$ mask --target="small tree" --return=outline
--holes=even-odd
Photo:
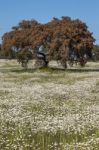
[[[21,62],[21,66],[25,68],[26,69],[27,69],[29,60],[32,59],[32,54],[30,50],[29,52],[26,48],[24,49],[23,49],[18,52],[17,53],[17,59],[20,64]]]

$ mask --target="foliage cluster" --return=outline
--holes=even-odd
[[[77,61],[79,61],[82,66],[84,65],[84,56],[86,55],[90,57],[91,57],[91,51],[93,47],[93,42],[95,41],[92,35],[92,33],[90,33],[86,24],[79,20],[73,20],[69,17],[62,17],[61,19],[55,18],[54,18],[49,22],[45,24],[40,23],[35,20],[29,20],[31,21],[25,20],[21,21],[17,26],[13,27],[12,26],[12,31],[9,32],[4,34],[2,38],[2,47],[6,56],[13,55],[13,51],[17,52],[18,56],[22,55],[21,59],[22,58],[24,57],[23,54],[28,54],[28,52],[31,53],[31,57],[34,58],[38,58],[38,53],[40,54],[40,57],[44,62],[47,65],[50,60],[53,60],[60,61],[62,65],[66,68],[67,66],[67,61],[72,59],[72,55]],[[40,49],[43,45],[43,48],[40,53],[39,53]],[[45,50],[46,48],[47,54],[46,52],[42,52],[44,48]],[[28,55],[27,58],[30,59],[30,55]]]

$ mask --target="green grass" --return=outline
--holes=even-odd
[[[54,150],[55,148],[58,149],[65,150],[65,148],[64,148],[67,144],[72,146],[70,149],[71,150],[72,150],[72,148],[75,143],[85,143],[89,140],[99,137],[99,129],[95,128],[93,128],[89,130],[86,129],[81,132],[83,133],[76,132],[78,133],[76,133],[72,131],[68,133],[67,133],[63,131],[59,130],[55,133],[49,132],[44,132],[40,131],[35,133],[31,130],[29,122],[24,126],[17,127],[15,123],[7,121],[6,124],[4,124],[6,132],[5,134],[0,134],[0,138],[5,140],[7,142],[2,142],[1,146],[0,144],[0,149],[3,150],[3,149],[7,149],[7,144],[9,149],[10,146],[10,150],[16,149],[20,149],[21,147],[25,150],[33,150],[31,149],[38,150],[36,149],[45,150],[50,150],[50,149]],[[91,141],[90,146],[92,145],[96,146],[94,147],[99,146],[99,144],[98,143],[94,145],[93,141],[92,143]],[[13,147],[13,145],[16,145],[16,147]],[[11,129],[13,128],[14,130]],[[82,148],[84,148],[83,146]]]

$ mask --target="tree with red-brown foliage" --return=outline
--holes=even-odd
[[[88,30],[88,28],[85,23],[83,23],[79,20],[71,20],[71,18],[67,17],[62,17],[62,20],[54,19],[49,23],[53,31],[52,39],[49,52],[50,53],[50,57],[51,59],[60,60],[64,66],[64,67],[68,66],[66,64],[67,59],[68,61],[73,53],[74,56],[77,56],[77,58],[81,63],[82,67],[84,64],[84,58],[85,54],[89,56],[91,56],[91,51],[93,46],[94,38],[92,36],[92,32],[91,34]],[[82,62],[83,59],[83,64]]]
[[[67,61],[71,61],[71,56],[73,56],[72,60],[77,59],[77,61],[79,61],[81,66],[84,66],[85,62],[85,56],[90,56],[91,58],[91,51],[93,47],[94,37],[93,39],[92,33],[89,32],[88,28],[85,23],[84,23],[79,20],[73,20],[69,17],[62,17],[61,19],[53,18],[53,20],[45,24],[38,23],[37,21],[33,20],[29,21],[25,21],[25,20],[19,23],[18,26],[12,28],[12,31],[5,33],[2,39],[2,46],[4,51],[6,55],[11,55],[12,51],[17,51],[17,52],[22,54],[23,56],[22,50],[23,52],[25,48],[25,54],[26,56],[26,51],[31,51],[31,54],[33,58],[37,58],[38,54],[42,55],[41,59],[45,62],[46,66],[50,60],[53,60],[60,61],[62,65],[66,68],[67,66]],[[39,48],[42,46],[47,50],[47,54],[43,52],[39,52]],[[47,60],[46,61],[46,57],[47,55]]]

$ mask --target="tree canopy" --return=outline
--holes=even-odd
[[[92,34],[88,29],[87,25],[81,21],[77,19],[78,20],[73,20],[69,17],[62,17],[61,19],[55,18],[54,18],[49,22],[45,24],[38,23],[36,20],[29,20],[31,21],[25,20],[21,21],[17,26],[11,28],[13,29],[9,32],[4,34],[2,38],[2,47],[5,53],[5,55],[11,55],[13,51],[22,52],[25,48],[25,52],[30,50],[33,57],[34,58],[36,58],[36,55],[40,47],[42,46],[47,50],[48,54],[48,61],[52,60],[56,60],[61,62],[64,67],[66,67],[66,61],[70,59],[71,55],[73,54],[78,57],[76,58],[80,58],[82,59],[86,53],[89,56],[91,56],[91,51],[93,47],[93,44],[95,40],[92,35]]]

